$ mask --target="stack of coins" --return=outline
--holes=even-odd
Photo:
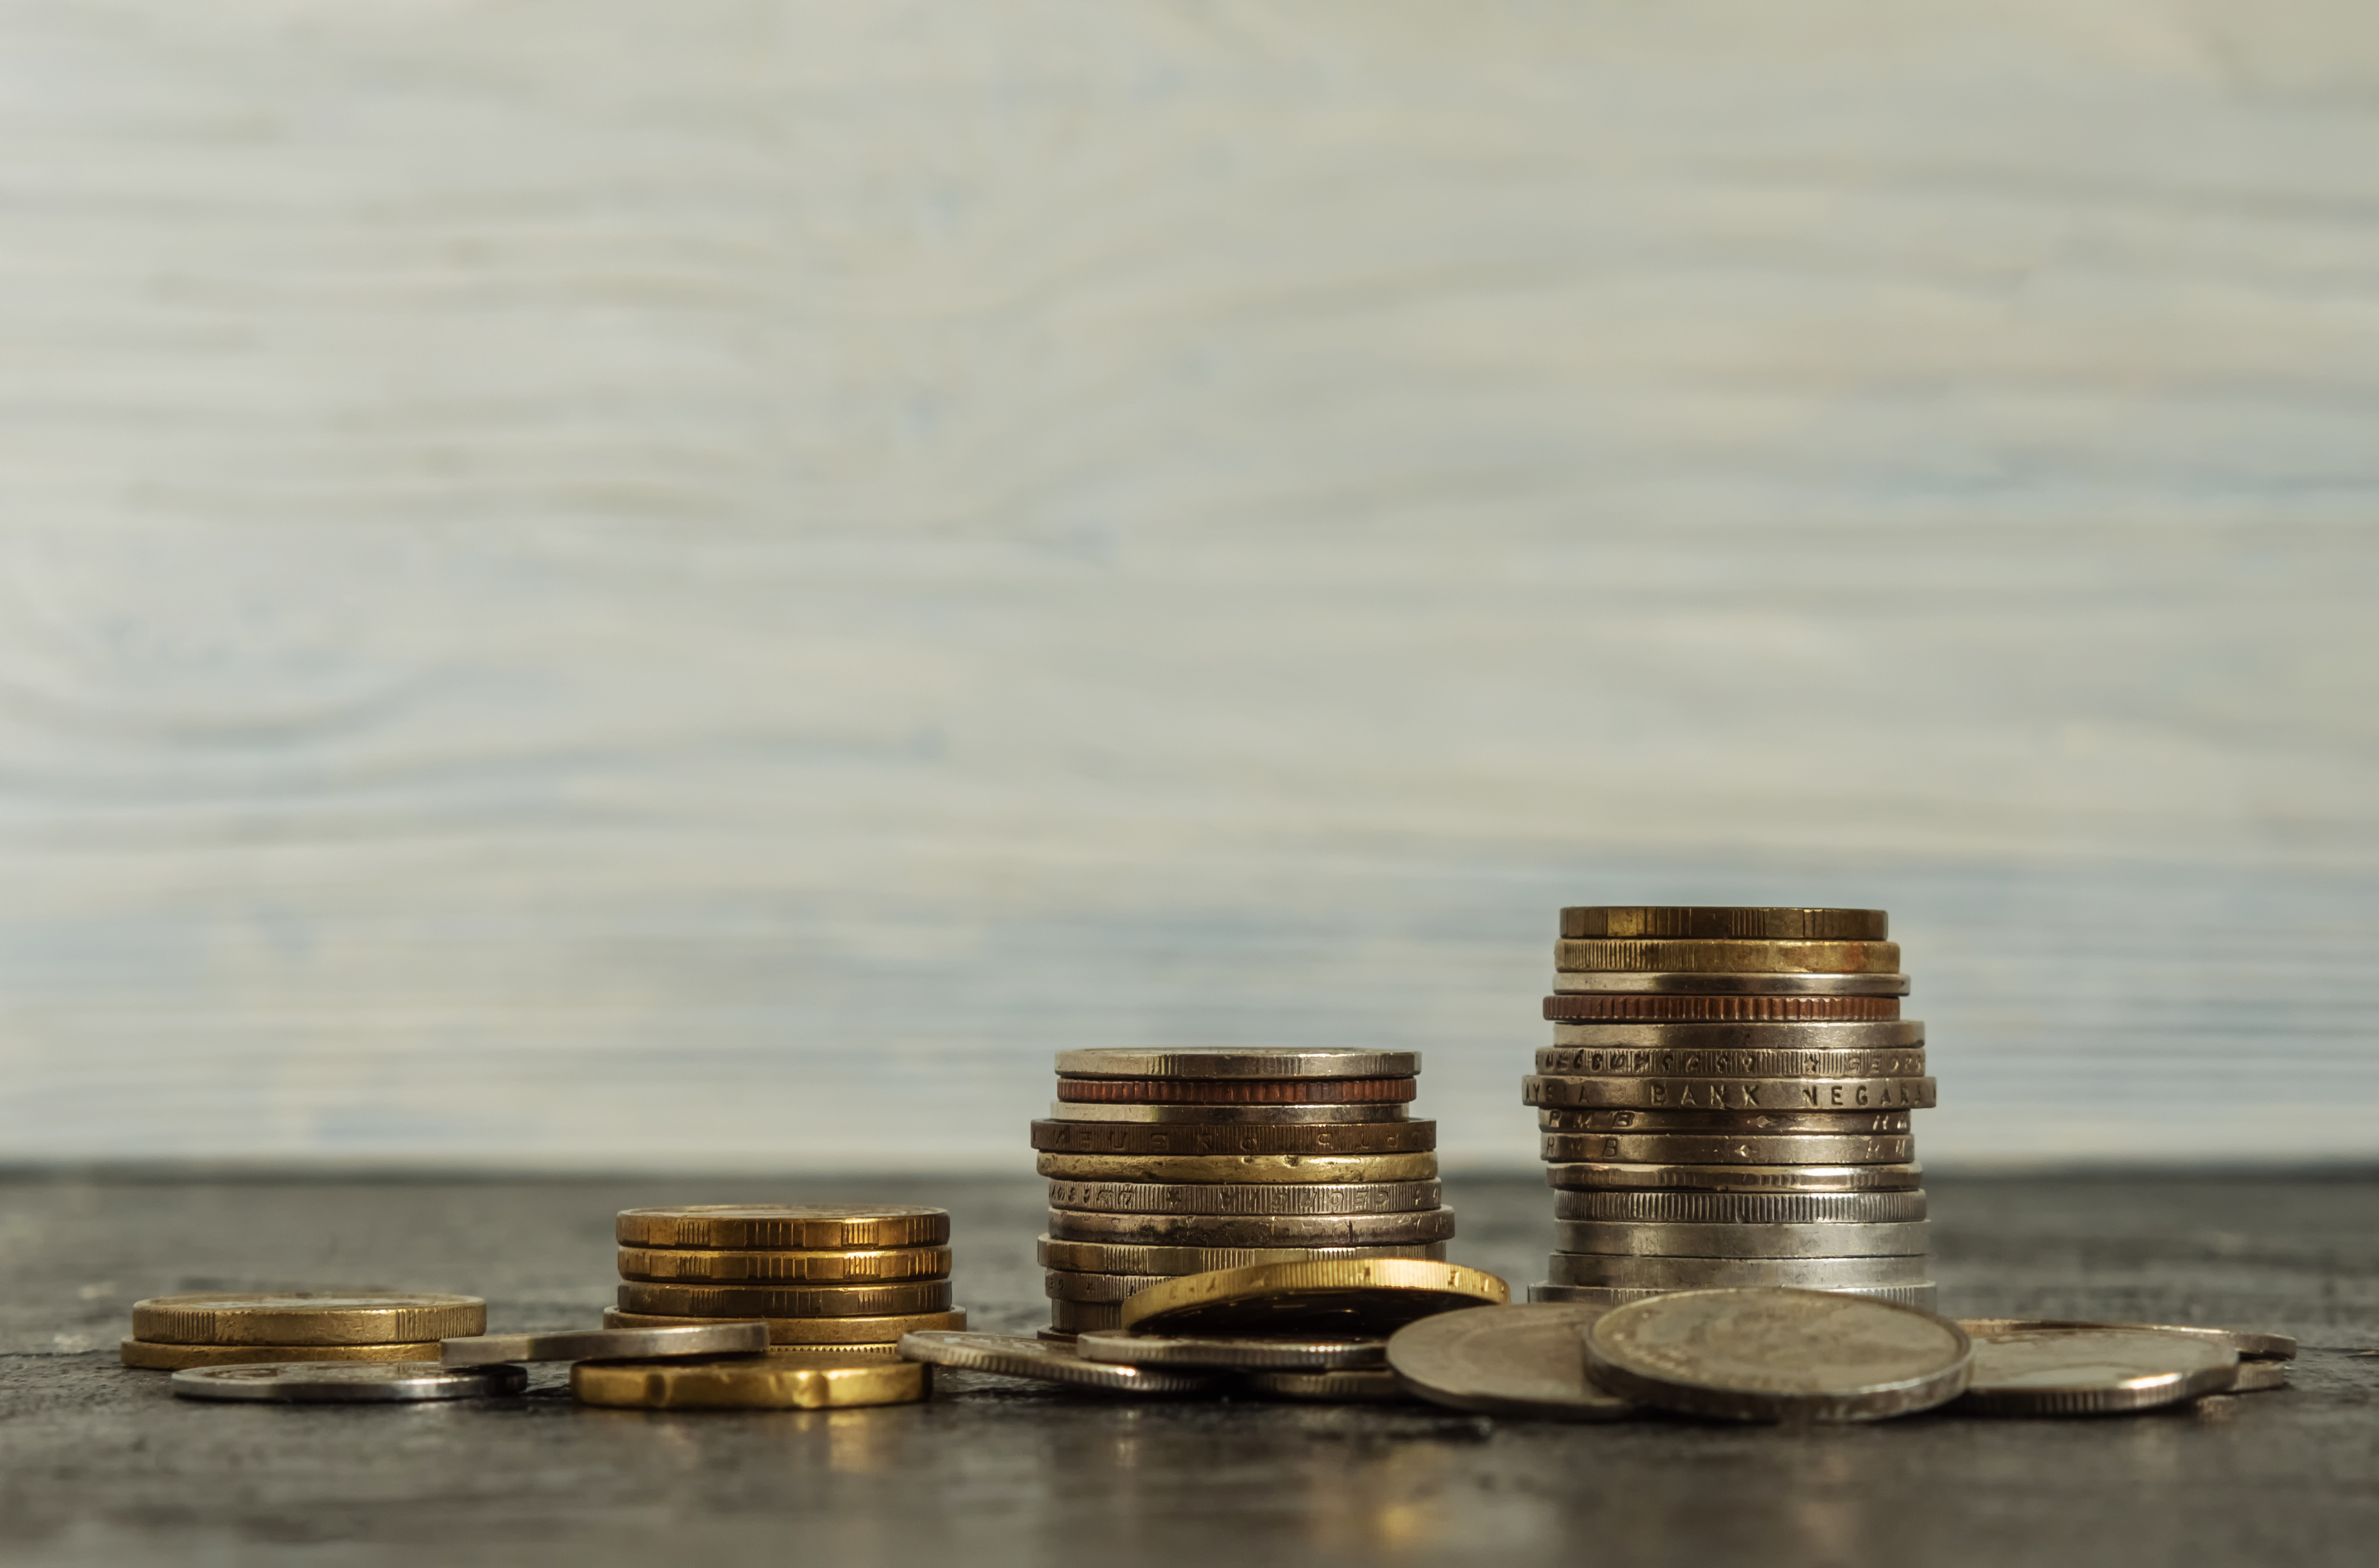
[[[124,1366],[165,1370],[259,1364],[336,1361],[438,1362],[443,1338],[485,1333],[486,1303],[478,1297],[441,1294],[315,1291],[311,1292],[207,1294],[151,1298],[134,1304],[133,1338],[121,1342],[120,1356]]]
[[[1537,1107],[1559,1232],[1549,1283],[1532,1288],[1531,1299],[1614,1305],[1671,1291],[1731,1286],[1787,1286],[1881,1297],[1906,1306],[1933,1307],[1925,1202],[1908,1113],[1935,1104],[1921,1024],[1899,1017],[1909,983],[1880,910],[1591,907],[1564,910],[1554,993],[1544,1004],[1556,1036],[1524,1085],[1526,1103]]]
[[[1050,1119],[1032,1124],[1039,1173],[1049,1179],[1048,1233],[1038,1243],[1052,1317],[1043,1338],[1069,1340],[1082,1331],[1120,1327],[1122,1302],[1135,1292],[1177,1275],[1310,1260],[1441,1259],[1455,1224],[1436,1177],[1434,1123],[1407,1118],[1420,1066],[1418,1053],[1340,1048],[1253,1050],[1220,1048],[1169,1051],[1093,1049],[1057,1054],[1058,1096]]]
[[[606,1313],[607,1327],[660,1327],[732,1319],[767,1321],[771,1345],[821,1346],[891,1357],[905,1332],[964,1329],[967,1314],[951,1304],[948,1214],[937,1208],[894,1205],[755,1204],[630,1209],[617,1216],[619,1309]]]

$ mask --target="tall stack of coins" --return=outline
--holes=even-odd
[[[1253,1050],[1221,1048],[1159,1051],[1095,1048],[1057,1054],[1058,1092],[1050,1118],[1032,1124],[1039,1173],[1049,1180],[1048,1232],[1038,1243],[1052,1314],[1045,1338],[1068,1339],[1085,1330],[1119,1328],[1124,1299],[1169,1277],[1270,1263],[1379,1258],[1441,1259],[1455,1224],[1436,1178],[1434,1122],[1407,1118],[1420,1063],[1417,1053],[1341,1048]]]
[[[437,1362],[443,1338],[484,1333],[486,1304],[478,1297],[441,1294],[313,1291],[281,1293],[223,1293],[159,1297],[138,1301],[133,1309],[133,1336],[120,1345],[123,1366],[169,1370],[243,1365],[308,1362]]]
[[[1910,1111],[1935,1104],[1921,1024],[1900,1018],[1909,983],[1881,910],[1588,907],[1563,910],[1554,992],[1543,1007],[1556,1037],[1524,1084],[1526,1103],[1537,1107],[1559,1233],[1548,1283],[1532,1288],[1531,1299],[1614,1305],[1671,1291],[1731,1286],[1787,1286],[1866,1295],[1931,1309],[1926,1210],[1910,1130]]]
[[[630,1209],[617,1216],[619,1309],[605,1314],[608,1327],[656,1327],[731,1320],[766,1320],[771,1345],[825,1347],[889,1356],[905,1332],[964,1329],[967,1314],[951,1304],[948,1214],[938,1208],[890,1205],[755,1204]]]

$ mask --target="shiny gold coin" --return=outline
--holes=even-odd
[[[1889,935],[1888,913],[1878,910],[1782,907],[1580,906],[1561,911],[1561,935],[1574,939],[1711,939],[1874,942]]]
[[[931,1396],[931,1367],[899,1357],[799,1348],[778,1348],[755,1356],[661,1360],[576,1363],[571,1372],[571,1392],[583,1404],[620,1408],[670,1409],[815,1409],[917,1403]]]
[[[1897,974],[1900,969],[1900,946],[1888,941],[1627,940],[1564,940],[1556,944],[1556,971],[1571,972],[1687,973]]]
[[[683,1285],[624,1282],[617,1289],[621,1310],[653,1315],[740,1319],[878,1317],[948,1310],[952,1287],[947,1279],[876,1285],[785,1287]]]
[[[889,1355],[901,1333],[929,1330],[964,1330],[968,1320],[965,1308],[954,1308],[947,1311],[870,1317],[822,1318],[766,1318],[771,1346],[833,1346],[839,1350],[859,1350]],[[637,1328],[701,1325],[718,1322],[718,1318],[639,1313],[612,1309],[604,1313],[605,1327]]]
[[[615,1223],[615,1239],[623,1246],[720,1249],[838,1250],[937,1246],[949,1239],[949,1221],[947,1210],[912,1205],[751,1204],[639,1208],[621,1211]]]
[[[803,1285],[883,1283],[945,1278],[949,1274],[952,1255],[948,1248],[932,1247],[889,1249],[855,1249],[827,1251],[696,1249],[622,1247],[618,1249],[618,1271],[623,1279],[660,1283]]]
[[[320,1361],[439,1361],[441,1353],[440,1342],[342,1345],[240,1345],[163,1344],[127,1338],[120,1344],[121,1363],[127,1368],[176,1370],[198,1367]]]
[[[1343,1338],[1383,1338],[1404,1324],[1441,1311],[1509,1303],[1510,1286],[1497,1276],[1459,1265],[1418,1260],[1373,1259],[1278,1263],[1167,1278],[1125,1300],[1117,1326],[1181,1334],[1327,1334]]]
[[[1120,1155],[1044,1152],[1036,1157],[1036,1171],[1045,1177],[1070,1181],[1201,1184],[1380,1183],[1433,1179],[1439,1174],[1434,1152],[1337,1155],[1271,1154],[1245,1155]]]
[[[485,1333],[487,1307],[479,1297],[441,1294],[327,1291],[280,1293],[216,1293],[150,1298],[134,1303],[132,1329],[135,1340],[156,1344],[211,1345],[339,1345],[429,1342]]]

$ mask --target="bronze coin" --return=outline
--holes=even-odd
[[[1569,993],[1545,996],[1542,1014],[1547,1020],[1560,1022],[1640,1021],[1650,1022],[1694,1021],[1889,1021],[1901,1018],[1902,1000],[1894,996],[1848,995],[1672,995],[1632,993]]]
[[[1103,1080],[1059,1079],[1056,1094],[1059,1102],[1258,1104],[1383,1103],[1409,1102],[1418,1096],[1415,1078],[1352,1080]]]

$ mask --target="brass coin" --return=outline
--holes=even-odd
[[[1556,1187],[1619,1190],[1746,1192],[1852,1192],[1914,1189],[1922,1185],[1922,1166],[1914,1162],[1870,1164],[1728,1164],[1581,1161],[1548,1168],[1549,1180]]]
[[[1545,1303],[1479,1308],[1425,1318],[1401,1329],[1387,1344],[1387,1361],[1409,1392],[1434,1403],[1485,1414],[1576,1420],[1616,1419],[1636,1413],[1634,1405],[1597,1386],[1587,1374],[1581,1335],[1604,1309],[1583,1305]]]
[[[1127,1080],[1059,1078],[1056,1096],[1060,1104],[1088,1103],[1260,1105],[1407,1103],[1417,1097],[1417,1080],[1407,1077],[1363,1079],[1297,1080]]]
[[[1036,1260],[1045,1268],[1093,1273],[1174,1275],[1250,1266],[1263,1263],[1371,1257],[1400,1257],[1443,1260],[1446,1246],[1443,1242],[1365,1248],[1215,1248],[1183,1246],[1154,1246],[1058,1240],[1044,1235],[1036,1244]]]
[[[1535,1072],[1545,1077],[1671,1077],[1684,1079],[1868,1079],[1924,1077],[1927,1069],[1924,1048],[1862,1050],[1612,1050],[1558,1045],[1536,1052]]]
[[[622,1247],[617,1252],[618,1271],[623,1279],[661,1283],[840,1284],[881,1283],[947,1278],[952,1263],[949,1248],[941,1247],[825,1251],[760,1250],[726,1250]]]
[[[1076,1210],[1119,1215],[1307,1216],[1372,1215],[1434,1210],[1442,1204],[1441,1184],[1433,1180],[1320,1184],[1173,1184],[1052,1180],[1048,1185],[1048,1202],[1052,1210]]]
[[[1049,1303],[1052,1328],[1065,1333],[1077,1333],[1090,1330],[1117,1328],[1121,1326],[1121,1305],[1114,1303],[1092,1303],[1053,1299]]]
[[[659,1409],[817,1409],[915,1403],[931,1397],[931,1367],[894,1356],[873,1356],[788,1347],[745,1356],[646,1361],[579,1362],[571,1369],[571,1392],[580,1403],[609,1407]]]
[[[881,1317],[947,1311],[951,1304],[951,1284],[946,1279],[889,1285],[818,1287],[783,1287],[683,1285],[624,1282],[617,1287],[620,1310],[646,1315],[740,1319]]]
[[[1716,1224],[1744,1225],[1842,1224],[1871,1224],[1922,1221],[1927,1217],[1927,1199],[1923,1189],[1858,1193],[1737,1193],[1675,1191],[1624,1191],[1571,1188],[1558,1192],[1555,1207],[1556,1219],[1660,1224]]]
[[[1434,1179],[1438,1173],[1434,1152],[1373,1154],[1139,1155],[1044,1153],[1036,1159],[1036,1171],[1042,1176],[1064,1182],[1111,1182],[1173,1184],[1236,1184],[1385,1183]]]
[[[1258,1247],[1363,1248],[1443,1242],[1455,1234],[1455,1211],[1443,1206],[1416,1212],[1306,1216],[1240,1216],[1113,1213],[1049,1209],[1046,1233],[1054,1239],[1122,1244],[1220,1248]]]
[[[1543,1131],[1573,1133],[1628,1133],[1716,1132],[1738,1135],[1824,1134],[1840,1136],[1907,1134],[1912,1131],[1913,1116],[1909,1111],[1784,1111],[1640,1110],[1624,1107],[1539,1107],[1538,1123]]]
[[[902,1334],[919,1330],[953,1331],[965,1329],[968,1312],[961,1307],[948,1310],[871,1317],[816,1318],[766,1318],[771,1346],[833,1346],[843,1350],[877,1349],[887,1354]],[[638,1313],[608,1309],[603,1316],[606,1328],[645,1328],[701,1325],[719,1321],[717,1318]]]
[[[1166,1050],[1101,1048],[1057,1052],[1055,1070],[1064,1077],[1104,1079],[1290,1080],[1395,1078],[1414,1076],[1421,1069],[1419,1052],[1334,1047],[1253,1050],[1223,1047]]]
[[[1887,911],[1860,909],[1737,907],[1579,906],[1561,911],[1561,935],[1572,939],[1722,939],[1764,941],[1880,942],[1890,935]]]
[[[1053,1300],[1119,1303],[1139,1291],[1172,1276],[1115,1274],[1051,1269],[1045,1272],[1045,1296]]]
[[[1622,994],[1626,995],[1842,995],[1906,996],[1912,990],[1907,974],[1781,973],[1557,971],[1551,985],[1555,995]]]
[[[1419,1153],[1432,1151],[1436,1143],[1436,1122],[1419,1120],[1349,1125],[1124,1124],[1052,1119],[1032,1122],[1032,1145],[1036,1152],[1093,1155],[1226,1156]]]
[[[2015,1323],[1998,1326],[1974,1338],[1974,1369],[1962,1407],[1984,1415],[2073,1416],[2125,1413],[2156,1408],[2228,1390],[2237,1381],[2237,1351],[2207,1337],[2166,1333],[2155,1329],[2077,1324]]]
[[[479,1297],[441,1294],[322,1291],[283,1293],[221,1293],[158,1297],[137,1301],[133,1309],[133,1338],[153,1344],[216,1345],[339,1345],[429,1342],[485,1332],[487,1308]]]
[[[170,1370],[212,1366],[344,1360],[405,1362],[440,1360],[439,1342],[330,1345],[235,1345],[161,1344],[127,1338],[120,1343],[120,1363],[127,1368]]]
[[[1613,1070],[1649,1070],[1629,1065],[1639,1052],[1653,1054],[1804,1051],[1814,1052],[1902,1052],[1924,1048],[1926,1026],[1919,1019],[1785,1022],[1554,1022],[1555,1046],[1612,1054],[1622,1065]],[[1719,1071],[1699,1076],[1768,1076]]]
[[[1696,1079],[1648,1077],[1556,1077],[1538,1075],[1523,1079],[1524,1103],[1530,1105],[1778,1111],[1922,1109],[1936,1104],[1936,1081],[1928,1077],[1869,1079]]]
[[[1553,1022],[1741,1022],[1852,1020],[1880,1021],[1899,1019],[1902,1005],[1897,996],[1862,995],[1686,995],[1594,992],[1550,995],[1543,1000],[1543,1018]]]
[[[1677,1293],[1672,1288],[1594,1286],[1543,1283],[1528,1286],[1528,1302],[1587,1305],[1606,1308]],[[1917,1285],[1829,1286],[1826,1293],[1870,1297],[1929,1312],[1935,1309],[1938,1287],[1930,1282]]]
[[[1900,946],[1889,941],[1863,942],[1716,940],[1573,940],[1556,942],[1556,970],[1568,971],[1885,974],[1900,972]]]
[[[1838,1422],[1878,1419],[1934,1407],[1965,1390],[1975,1348],[1955,1322],[1872,1298],[1796,1290],[1732,1290],[1676,1293],[1612,1308],[1588,1328],[1585,1337],[1592,1380],[1619,1396],[1708,1417],[1736,1420]]]
[[[1577,1165],[1611,1163],[1705,1166],[1730,1164],[1784,1166],[1794,1165],[1898,1164],[1914,1157],[1914,1140],[1904,1135],[1851,1138],[1807,1134],[1730,1137],[1713,1134],[1560,1134],[1540,1138],[1540,1152],[1548,1162],[1549,1182],[1556,1187],[1591,1184],[1577,1176]]]
[[[1359,1369],[1313,1372],[1276,1371],[1251,1371],[1239,1374],[1238,1381],[1241,1392],[1269,1398],[1312,1403],[1406,1403],[1414,1398],[1392,1370]]]
[[[615,1239],[623,1246],[720,1249],[851,1250],[937,1246],[948,1241],[949,1223],[947,1210],[909,1205],[748,1204],[642,1208],[621,1211],[615,1224]]]
[[[1345,1338],[1383,1337],[1408,1321],[1441,1311],[1509,1301],[1509,1287],[1503,1280],[1480,1271],[1449,1263],[1411,1260],[1359,1260],[1272,1264],[1165,1279],[1126,1300],[1118,1326],[1177,1335],[1291,1335]]]

